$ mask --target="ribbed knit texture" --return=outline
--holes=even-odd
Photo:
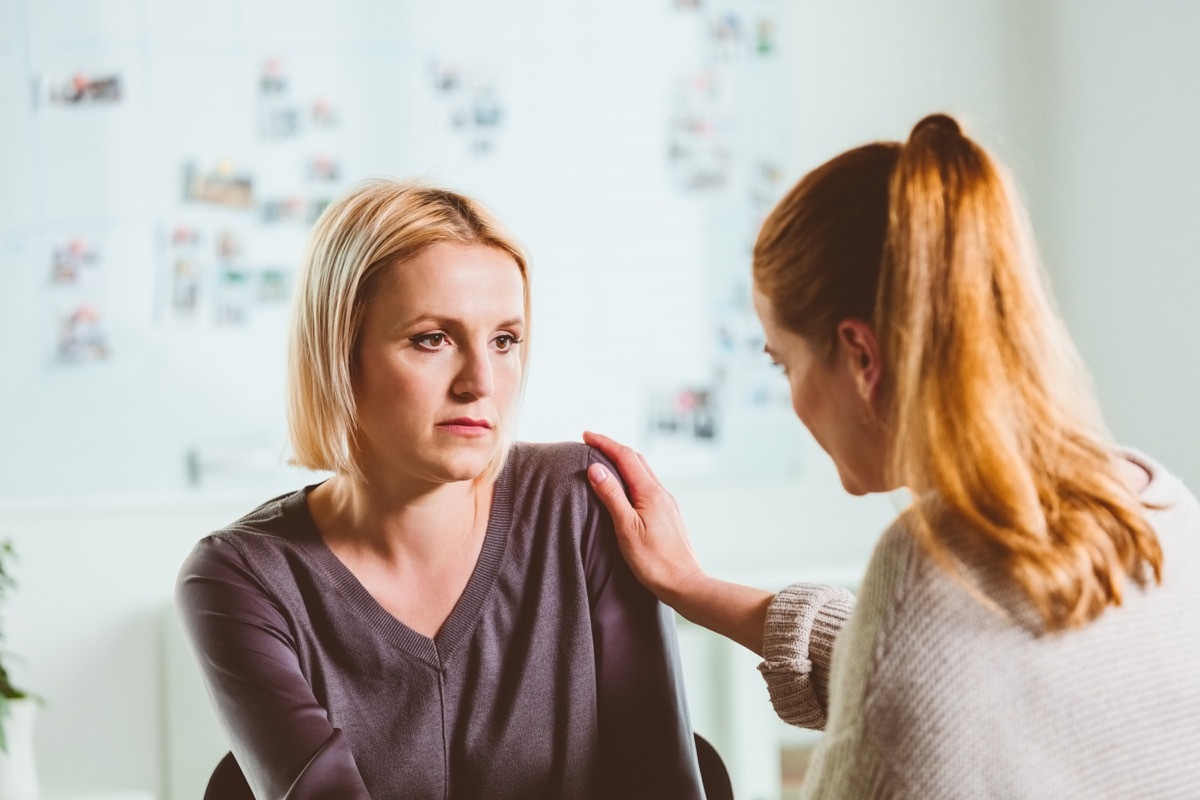
[[[764,654],[767,660],[759,667],[769,687],[772,702],[778,715],[785,721],[798,727],[824,729],[826,724],[827,681],[834,640],[854,608],[854,597],[848,590],[837,586],[798,583],[778,594],[769,607],[764,633]]]
[[[1044,636],[986,606],[915,544],[901,517],[881,538],[867,568],[856,605],[836,588],[799,584],[781,592],[767,613],[762,670],[776,709],[786,721],[826,729],[805,784],[805,798],[863,798],[1137,798],[1200,798],[1200,527],[1200,505],[1176,478],[1145,456],[1129,454],[1152,473],[1142,500],[1167,507],[1147,512],[1164,552],[1163,583],[1144,590],[1128,584],[1124,603],[1081,629]],[[968,580],[993,599],[1029,619],[1023,598],[979,559],[962,558]],[[828,697],[822,693],[823,676],[828,675]],[[837,639],[830,661],[828,642]]]

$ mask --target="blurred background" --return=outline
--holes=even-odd
[[[0,537],[14,540],[18,587],[0,614],[14,682],[45,697],[35,732],[39,772],[47,796],[192,799],[225,747],[175,627],[170,602],[175,572],[195,540],[270,496],[321,478],[284,466],[283,355],[289,296],[307,231],[321,208],[349,183],[374,174],[418,178],[470,193],[490,206],[529,248],[534,276],[533,360],[519,436],[534,440],[576,439],[584,427],[607,432],[644,450],[685,507],[701,560],[718,575],[771,588],[805,578],[853,585],[900,498],[846,498],[829,463],[791,416],[784,380],[767,366],[749,300],[749,249],[764,213],[806,171],[845,148],[877,139],[901,139],[924,113],[949,111],[1010,167],[1029,209],[1060,308],[1089,366],[1116,439],[1154,455],[1194,489],[1200,485],[1200,372],[1192,364],[1200,336],[1195,232],[1200,213],[1200,6],[1188,0],[820,0],[513,0],[291,0],[0,0]],[[796,792],[814,738],[774,721],[752,655],[681,625],[694,724],[726,757],[739,797],[784,800]]]

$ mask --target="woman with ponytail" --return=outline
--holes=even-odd
[[[789,723],[826,731],[805,783],[806,796],[827,798],[1179,798],[1200,796],[1200,624],[1200,503],[1154,459],[1111,442],[1068,334],[1054,311],[1020,208],[1000,166],[947,115],[921,119],[905,143],[876,143],[846,151],[806,175],[763,224],[753,256],[754,302],[766,336],[766,351],[789,379],[795,413],[834,461],[845,489],[854,495],[908,488],[913,500],[879,539],[856,597],[839,587],[800,582],[774,594],[709,577],[695,560],[677,506],[638,453],[601,435],[584,438],[612,458],[628,485],[629,499],[599,463],[588,474],[614,518],[622,551],[640,581],[681,614],[756,651],[775,710]]]

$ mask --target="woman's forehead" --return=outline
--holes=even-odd
[[[424,316],[459,320],[501,318],[512,321],[523,321],[525,314],[525,277],[511,254],[497,248],[476,244],[440,243],[426,249],[413,258],[391,265],[377,300],[395,313],[401,312],[415,318]]]

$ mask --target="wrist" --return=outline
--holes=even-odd
[[[662,601],[690,620],[695,622],[696,608],[703,606],[703,598],[710,594],[712,585],[716,581],[699,568],[675,574],[657,592]]]

